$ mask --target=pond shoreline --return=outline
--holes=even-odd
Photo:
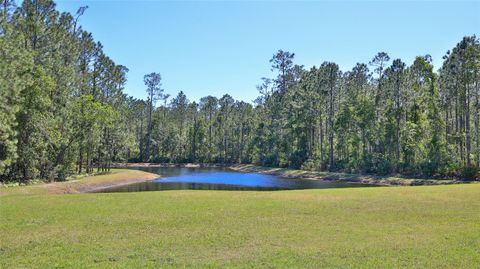
[[[133,169],[114,169],[113,171],[102,174],[87,176],[76,179],[61,182],[43,183],[21,186],[4,187],[0,188],[0,196],[14,195],[51,194],[65,194],[88,193],[92,193],[113,187],[121,186],[136,183],[151,181],[160,177],[160,175]]]
[[[146,167],[174,167],[183,168],[181,167],[190,168],[219,168],[223,167],[226,168],[230,168],[236,166],[236,164],[230,164],[224,163],[226,164],[218,163],[116,163],[112,164],[113,169],[114,168],[125,168]]]
[[[384,186],[405,186],[428,185],[437,185],[463,183],[462,181],[446,180],[418,179],[397,177],[393,176],[381,176],[371,175],[353,174],[334,172],[311,171],[282,168],[277,168],[265,167],[247,164],[240,165],[233,165],[228,167],[235,171],[253,173],[258,173],[267,174],[289,178],[295,178],[311,180],[318,180],[365,184]]]
[[[249,173],[257,173],[273,175],[282,177],[315,180],[319,180],[343,182],[353,183],[370,184],[384,186],[407,186],[430,185],[459,184],[468,182],[451,179],[410,178],[394,175],[381,176],[377,175],[353,174],[334,172],[311,171],[282,168],[266,167],[249,164],[236,164],[206,163],[201,164],[193,163],[181,163],[177,164],[165,163],[115,163],[114,167],[120,168],[151,167],[174,167],[197,168],[211,168],[222,167],[231,169],[235,171]]]
[[[104,182],[96,182],[89,184],[85,184],[76,188],[77,193],[93,193],[97,192],[114,187],[124,186],[127,185],[137,183],[152,181],[159,178],[161,176],[156,174],[144,172],[145,171],[134,170],[135,174],[124,172],[118,172],[119,177],[118,179],[108,180]]]
[[[63,194],[86,193],[92,193],[113,187],[114,187],[155,180],[160,177],[159,175],[138,170],[119,170],[115,171],[112,171],[108,173],[86,177],[79,180],[61,182],[57,182],[45,184],[49,194]]]

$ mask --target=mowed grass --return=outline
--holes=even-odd
[[[480,268],[480,184],[460,185],[306,190],[265,192],[225,191],[166,191],[160,192],[6,196],[0,197],[0,268],[119,268],[220,267],[269,268]]]

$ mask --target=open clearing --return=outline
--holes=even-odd
[[[375,268],[480,268],[480,184],[458,184],[439,186],[354,188],[263,192],[227,191],[172,191],[129,193],[100,193],[52,195],[47,192],[10,192],[0,197],[0,268],[36,267],[40,268],[145,267],[257,267],[290,268],[294,267]]]

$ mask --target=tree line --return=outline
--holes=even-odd
[[[259,97],[252,103],[236,100],[227,94],[221,97],[207,96],[191,102],[182,91],[172,97],[163,91],[161,74],[154,72],[143,77],[148,96],[145,100],[128,97],[124,92],[128,68],[117,64],[104,53],[101,44],[79,25],[79,19],[88,7],[81,7],[75,15],[57,12],[54,2],[49,0],[27,0],[17,7],[13,1],[3,0],[0,9],[0,178],[13,180],[44,179],[62,179],[71,174],[108,170],[112,162],[227,163],[251,163],[266,166],[381,174],[396,173],[435,176],[458,176],[465,173],[474,176],[480,164],[480,105],[479,100],[480,42],[476,36],[466,36],[444,56],[442,66],[434,71],[431,55],[417,56],[411,66],[380,51],[369,63],[358,63],[350,71],[343,71],[332,61],[308,69],[295,63],[295,53],[280,50],[269,60],[275,77],[262,79],[258,87]]]
[[[54,1],[46,0],[27,0],[18,6],[12,0],[2,0],[0,9],[0,178],[13,180],[46,179],[62,179],[74,173],[93,172],[94,168],[98,170],[107,170],[111,161],[124,158],[134,143],[134,138],[131,133],[123,132],[132,117],[129,106],[133,100],[123,92],[128,68],[117,64],[103,52],[101,43],[94,40],[92,34],[82,28],[79,24],[79,19],[88,7],[81,7],[76,14],[57,12]]]

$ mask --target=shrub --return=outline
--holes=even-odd
[[[368,154],[364,157],[363,162],[364,172],[369,173],[376,173],[382,175],[384,175],[392,173],[395,169],[395,163],[387,158],[381,154],[378,154],[374,153],[372,154]]]
[[[466,166],[461,169],[461,179],[464,180],[474,180],[477,178],[477,174],[478,170],[476,166],[470,165],[471,166]]]
[[[309,159],[301,165],[301,169],[304,170],[314,171],[319,169],[320,166],[319,161],[318,161],[314,159]]]

